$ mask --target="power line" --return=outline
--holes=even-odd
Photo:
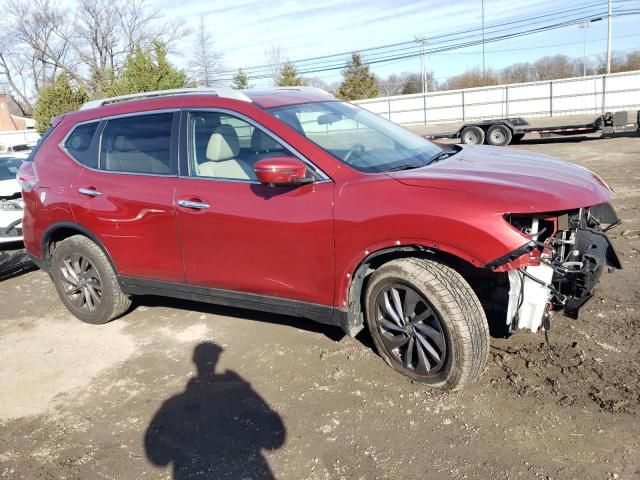
[[[557,21],[555,23],[519,31],[508,33],[516,27],[509,27],[491,32],[493,36],[485,39],[485,43],[490,43],[565,27],[593,19],[606,14],[604,10],[584,15],[584,9],[592,9],[599,5],[604,6],[603,1],[599,3],[573,8],[551,14],[547,14],[519,20],[497,24],[487,28],[495,29],[499,25],[511,25],[518,23],[533,26],[540,23],[539,18],[555,16],[551,19]],[[413,42],[401,42],[363,49],[364,52],[373,52],[368,55],[363,55],[363,63],[367,65],[394,62],[416,57],[420,55],[420,47]],[[349,55],[353,52],[343,52],[343,53],[314,57],[292,62],[298,69],[298,74],[305,74],[332,71],[344,68],[347,59],[337,57]],[[426,54],[441,54],[445,52],[477,45],[481,43],[481,39],[472,38],[463,42],[447,44],[443,41],[434,41],[437,47],[427,50]],[[263,70],[267,68],[271,69],[271,65],[242,68],[253,79],[271,78],[271,73]],[[634,15],[640,13],[640,10],[615,10],[614,16]],[[479,29],[470,29],[463,32],[453,32],[436,38],[474,32]],[[583,16],[577,17],[578,13],[571,13],[564,16],[566,12],[579,10]]]
[[[555,19],[563,19],[578,14],[574,13],[568,13],[578,11],[583,14],[586,9],[592,9],[597,6],[604,6],[606,2],[599,2],[562,10],[549,14],[544,14],[506,22],[499,23],[487,26],[486,29],[491,33],[498,33],[490,30],[503,26],[513,25],[519,23],[523,23],[528,26],[534,23],[540,23],[539,19],[551,17]],[[348,51],[296,60],[289,62],[295,65],[304,67],[304,63],[314,62],[317,60],[325,60],[335,61],[335,57],[341,57],[350,56],[355,50],[366,56],[366,52],[370,52],[380,50],[386,50],[392,47],[405,47],[397,50],[404,50],[417,47],[414,41],[405,41],[361,49],[355,49]],[[431,44],[436,44],[445,43],[440,39],[456,36],[473,34],[481,29],[473,28],[433,36],[426,39]],[[242,68],[244,72],[256,74],[258,70],[269,70],[274,66],[271,64],[266,64],[255,66]],[[386,54],[390,52],[384,51],[379,54]]]
[[[534,33],[538,33],[563,27],[580,23],[588,19],[592,18],[592,15],[587,17],[581,17],[566,21],[554,24],[513,33],[490,37],[485,40],[486,43],[491,43]],[[391,60],[396,60],[410,58],[414,58],[420,55],[419,51],[397,54],[397,55],[378,57],[374,59],[366,59],[363,63],[370,65],[387,62]],[[438,47],[427,50],[427,54],[442,52],[478,45],[483,41],[480,40],[472,40],[466,42]],[[325,71],[338,70],[344,68],[344,61],[330,65],[318,66],[311,66],[307,68],[299,69],[298,73],[301,74],[313,73]],[[252,76],[253,79],[269,78],[271,76],[265,73],[264,75]]]

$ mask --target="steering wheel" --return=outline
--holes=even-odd
[[[353,154],[359,151],[359,152],[364,153],[365,149],[364,145],[360,144],[355,144],[348,152],[345,156],[343,161],[348,164],[350,159]]]

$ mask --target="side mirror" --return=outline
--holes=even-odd
[[[307,167],[303,162],[296,158],[284,156],[275,156],[259,160],[255,163],[253,168],[259,182],[271,186],[296,185],[306,183],[313,181],[306,176]]]

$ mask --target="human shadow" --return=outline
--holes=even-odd
[[[223,349],[214,343],[204,342],[194,348],[193,360],[197,367],[198,374],[188,382],[184,392],[166,400],[154,416],[145,434],[145,449],[147,457],[155,466],[173,466],[173,480],[196,479],[270,479],[275,478],[262,454],[262,450],[273,450],[283,446],[286,436],[286,429],[280,417],[251,386],[248,382],[235,372],[229,370],[216,374],[215,368]]]

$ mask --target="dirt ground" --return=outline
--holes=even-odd
[[[556,351],[550,351],[541,335],[520,332],[508,339],[492,337],[489,363],[480,381],[461,392],[442,393],[411,382],[395,373],[372,351],[366,335],[355,339],[341,336],[341,331],[299,319],[167,299],[141,298],[128,316],[104,326],[85,325],[71,316],[61,304],[47,275],[37,270],[0,283],[0,478],[25,479],[254,478],[311,479],[438,478],[630,479],[640,477],[640,138],[582,139],[522,143],[518,147],[574,161],[600,174],[616,190],[613,203],[625,223],[611,233],[625,269],[604,276],[596,296],[584,309],[579,321],[557,316],[549,337]]]

